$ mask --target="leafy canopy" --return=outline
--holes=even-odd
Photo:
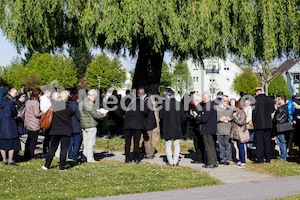
[[[178,90],[180,94],[186,93],[184,92],[190,92],[187,90],[190,90],[193,84],[191,74],[188,67],[187,62],[182,62],[178,61],[174,67],[173,76],[173,83],[176,90],[177,92]]]
[[[235,91],[238,93],[242,92],[245,94],[249,94],[254,95],[255,88],[260,86],[258,77],[256,76],[252,70],[253,69],[248,68],[244,68],[241,70],[243,70],[241,74],[236,76],[234,79],[232,87],[234,91]]]
[[[88,82],[89,88],[98,88],[98,78],[100,78],[100,88],[103,89],[108,89],[112,87],[122,87],[122,86],[126,80],[126,70],[122,67],[121,63],[118,59],[114,58],[113,60],[110,60],[106,54],[103,54],[96,56],[92,62],[88,65],[85,76],[87,78]]]
[[[281,74],[271,81],[271,82],[268,89],[269,93],[269,95],[274,96],[279,96],[283,95],[289,98],[291,97],[288,86],[283,76]]]

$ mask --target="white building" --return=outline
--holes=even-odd
[[[240,97],[232,88],[233,81],[236,75],[240,74],[243,71],[239,67],[227,59],[223,60],[218,58],[212,59],[206,59],[202,62],[204,62],[204,66],[201,65],[199,61],[196,61],[190,58],[187,63],[192,77],[193,83],[193,90],[197,93],[201,94],[205,91],[210,91],[212,95],[212,99],[216,98],[216,94],[221,91],[230,98],[234,98],[238,99]]]
[[[299,62],[293,66],[289,68],[282,74],[284,77],[286,81],[291,95],[295,95],[299,93],[299,89],[300,73],[300,62]]]

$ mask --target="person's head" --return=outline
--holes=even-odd
[[[117,96],[118,94],[117,90],[113,90],[112,94],[113,96]]]
[[[227,95],[223,95],[221,100],[221,104],[224,106],[228,106],[229,104],[229,97]]]
[[[145,95],[145,91],[144,88],[139,88],[137,92],[137,94],[140,98],[141,97]]]
[[[125,93],[127,95],[131,94],[130,93],[130,90],[128,88]]]
[[[74,92],[70,94],[70,96],[69,100],[74,102],[78,102],[78,93],[76,92]]]
[[[255,95],[258,96],[259,94],[263,94],[264,92],[263,88],[261,87],[257,87],[255,90]]]
[[[169,90],[171,91],[168,91],[168,96],[170,99],[175,98],[175,92],[173,90]]]
[[[53,93],[55,92],[55,88],[53,86],[49,85],[46,86],[42,88],[43,94],[45,96],[49,98],[50,98]]]
[[[237,110],[241,110],[242,109],[241,102],[240,101],[236,101],[235,104],[236,111]]]
[[[194,93],[193,96],[193,102],[196,106],[197,105],[200,103],[201,103],[202,99],[201,95],[197,93]]]
[[[231,106],[235,107],[236,99],[235,98],[231,98],[229,102],[230,106]]]
[[[280,106],[286,104],[287,99],[286,96],[282,96],[284,95],[280,96],[278,101],[280,102],[278,102]]]
[[[38,100],[42,93],[42,90],[40,88],[37,88],[33,89],[30,96],[30,100]]]
[[[15,98],[18,94],[17,90],[15,88],[11,88],[8,93],[11,97]]]
[[[224,94],[222,91],[219,91],[217,94],[217,98],[219,99],[223,99],[222,98]]]
[[[25,83],[24,85],[23,83],[20,87],[20,91],[21,93],[25,93],[26,87]]]
[[[250,99],[246,99],[245,102],[245,106],[247,107],[251,106],[251,100]]]
[[[60,99],[60,93],[58,92],[54,92],[52,95],[52,99],[55,101],[59,101]]]
[[[63,101],[67,102],[69,98],[70,94],[71,93],[67,90],[63,90],[63,91],[59,93],[59,100],[62,101]]]
[[[207,91],[203,93],[202,96],[202,102],[206,102],[210,101],[211,97],[211,93],[208,91]]]
[[[97,97],[97,95],[98,95],[96,90],[94,89],[92,89],[88,91],[88,97],[91,101],[95,101]]]

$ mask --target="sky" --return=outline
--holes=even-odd
[[[24,55],[22,55],[18,54],[16,47],[10,42],[7,39],[2,33],[0,30],[0,66],[8,66],[14,58],[19,57],[24,58]],[[136,58],[132,59],[132,58],[128,56],[124,58],[125,57],[120,56],[119,59],[121,62],[124,68],[125,68],[129,71],[133,70],[135,67],[136,62]],[[171,61],[171,57],[169,53],[166,53],[164,59],[167,63],[170,63]],[[94,55],[100,54],[102,52],[99,50],[95,50],[91,52]],[[114,56],[115,55],[106,52],[110,58],[113,58]]]

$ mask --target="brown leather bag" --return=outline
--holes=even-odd
[[[48,129],[51,125],[53,117],[53,112],[52,108],[49,108],[42,116],[40,120],[40,124],[41,128],[43,128]]]

